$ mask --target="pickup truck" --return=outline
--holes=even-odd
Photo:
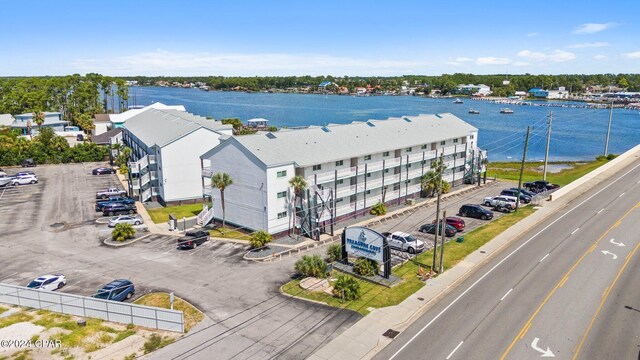
[[[126,190],[121,190],[117,188],[110,188],[96,192],[96,199],[106,199],[112,196],[126,196],[127,194]]]
[[[547,181],[543,180],[536,180],[538,181],[524,183],[523,186],[527,189],[533,192],[538,193],[546,191],[558,189],[560,186],[556,184],[552,184]]]
[[[112,196],[105,200],[100,200],[96,201],[95,207],[95,211],[97,212],[102,211],[103,208],[108,205],[116,203],[123,204],[131,205],[135,203],[135,199],[127,197],[117,196]]]
[[[200,245],[209,240],[209,231],[200,229],[198,230],[193,230],[187,231],[183,237],[181,237],[177,240],[178,244],[178,247],[182,249],[186,248],[193,249]]]
[[[393,249],[407,252],[411,254],[425,250],[425,243],[422,241],[417,239],[410,234],[402,232],[395,232],[391,233],[385,232],[381,234],[386,237],[389,247]]]

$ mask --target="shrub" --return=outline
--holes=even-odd
[[[378,265],[377,261],[365,258],[359,258],[354,262],[353,271],[357,274],[364,276],[375,276],[378,272]]]
[[[252,248],[259,248],[264,246],[273,240],[271,234],[264,230],[260,230],[253,233],[252,234],[250,238],[250,244]]]
[[[444,194],[448,193],[449,192],[451,187],[449,182],[443,180],[441,186],[441,193]]]
[[[342,256],[342,248],[341,244],[333,244],[328,247],[327,251],[327,255],[329,259],[330,262],[333,262],[341,260]]]
[[[121,242],[133,238],[135,234],[135,230],[131,224],[125,223],[117,223],[112,233],[112,239],[115,241],[119,241]]]
[[[335,297],[340,298],[347,301],[354,300],[360,298],[360,283],[354,278],[350,276],[346,275],[338,275],[336,280],[333,285],[333,289],[332,291]]]
[[[382,202],[379,202],[372,206],[370,210],[370,214],[373,215],[377,216],[384,215],[387,213],[387,210],[385,206]]]
[[[614,154],[608,154],[606,158],[608,160],[612,160],[616,158],[618,156]]]
[[[327,263],[318,255],[316,254],[311,256],[305,255],[295,263],[295,270],[305,276],[309,277],[313,277],[324,278],[327,272]]]
[[[604,161],[608,158],[607,157],[603,155],[598,155],[600,156],[596,156],[596,161]]]

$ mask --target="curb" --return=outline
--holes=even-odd
[[[109,236],[107,239],[103,240],[103,244],[107,245],[108,246],[117,248],[120,247],[127,246],[145,238],[150,237],[154,233],[150,233],[145,235],[127,242],[117,243],[112,240],[110,240]]]

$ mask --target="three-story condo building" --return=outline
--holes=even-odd
[[[288,232],[294,225],[308,235],[323,231],[340,220],[361,215],[378,202],[397,204],[421,195],[421,177],[431,169],[431,163],[442,155],[446,168],[442,179],[456,185],[473,172],[484,171],[481,159],[487,155],[477,147],[478,129],[451,114],[422,115],[408,116],[340,125],[334,124],[297,130],[288,130],[227,138],[202,156],[202,183],[205,196],[211,196],[216,219],[222,216],[219,192],[210,188],[210,177],[217,172],[229,173],[234,183],[225,189],[226,221],[251,230],[265,229],[273,234]],[[294,192],[288,181],[297,174],[306,179],[308,186],[302,195],[304,199],[296,201]]]

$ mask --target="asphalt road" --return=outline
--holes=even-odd
[[[497,257],[491,260],[444,297],[378,354],[375,359],[403,359],[422,358],[445,359],[536,359],[544,356],[565,359],[637,359],[640,330],[640,306],[638,272],[640,239],[637,235],[640,231],[640,160],[636,162],[593,189],[570,202],[553,217],[526,231]]]

